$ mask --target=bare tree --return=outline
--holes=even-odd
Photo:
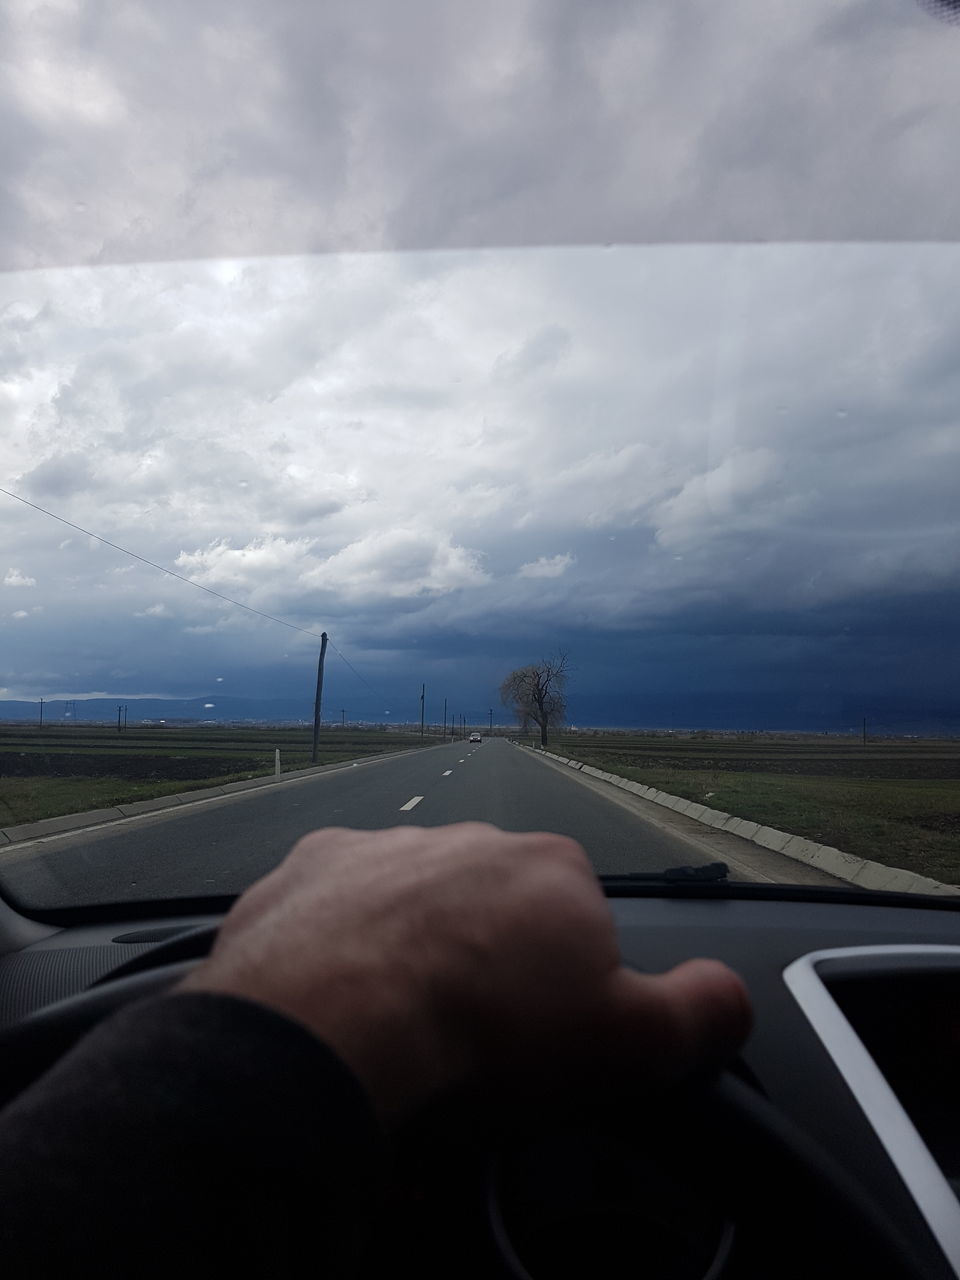
[[[541,748],[548,745],[548,730],[563,723],[566,713],[567,655],[561,650],[557,656],[512,671],[500,685],[500,701],[515,714],[522,730],[532,721],[538,725],[540,730]]]

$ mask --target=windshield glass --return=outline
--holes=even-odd
[[[482,22],[456,6],[353,9],[239,6],[205,24],[179,5],[100,26],[97,5],[6,6],[11,64],[0,286],[0,635],[0,889],[25,910],[236,894],[314,826],[429,825],[471,819],[574,835],[606,876],[725,862],[731,880],[954,892],[960,877],[960,704],[954,675],[960,565],[958,185],[951,170],[960,34],[934,6],[784,5],[774,27],[766,5],[511,6]]]

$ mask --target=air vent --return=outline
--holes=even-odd
[[[133,931],[116,936],[111,940],[115,943],[127,944],[140,943],[159,943],[178,936],[194,929],[195,925],[181,926],[152,927],[151,928]]]

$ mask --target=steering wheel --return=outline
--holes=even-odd
[[[417,1206],[401,1195],[389,1235],[391,1259],[405,1241],[418,1250],[429,1235],[433,1265],[416,1268],[421,1276],[501,1277],[505,1280],[560,1280],[584,1274],[581,1257],[553,1255],[549,1272],[534,1270],[515,1245],[528,1232],[531,1205],[517,1189],[532,1155],[558,1151],[557,1142],[604,1141],[603,1134],[641,1153],[646,1162],[687,1188],[692,1202],[705,1195],[735,1227],[725,1228],[717,1256],[707,1272],[682,1271],[680,1259],[661,1261],[663,1269],[645,1270],[642,1221],[632,1235],[623,1227],[623,1244],[630,1247],[629,1267],[611,1271],[607,1248],[605,1270],[589,1269],[600,1280],[615,1274],[650,1276],[650,1280],[713,1280],[728,1272],[724,1260],[731,1255],[731,1275],[746,1280],[807,1280],[812,1273],[824,1280],[944,1280],[952,1274],[939,1255],[923,1253],[874,1204],[842,1166],[750,1085],[731,1072],[647,1106],[642,1095],[584,1107],[549,1120],[486,1115],[481,1121],[443,1103],[415,1120],[398,1141],[398,1175],[417,1180]],[[182,978],[210,949],[217,929],[201,928],[168,941],[120,966],[83,992],[42,1008],[0,1034],[0,1107],[62,1057],[88,1031],[123,1005],[161,993]],[[609,1221],[597,1221],[597,1232],[611,1229]]]
[[[57,1061],[85,1034],[112,1013],[130,1003],[158,994],[172,986],[209,953],[217,933],[216,926],[204,926],[179,935],[164,942],[114,968],[83,991],[43,1007],[0,1032],[0,1107],[4,1106]]]

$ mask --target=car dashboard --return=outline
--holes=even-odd
[[[755,1008],[755,1026],[742,1055],[743,1065],[768,1099],[826,1151],[861,1185],[884,1215],[901,1223],[914,1238],[928,1275],[960,1275],[960,1127],[955,1085],[960,1076],[960,917],[955,908],[942,910],[925,903],[802,893],[789,900],[619,899],[614,904],[623,956],[638,968],[660,970],[696,954],[720,958],[744,976]]]
[[[734,885],[641,887],[613,882],[607,892],[625,962],[643,971],[658,972],[697,955],[719,958],[741,973],[751,993],[756,1023],[736,1069],[852,1177],[885,1218],[896,1223],[922,1261],[920,1275],[945,1278],[960,1275],[960,1107],[955,1103],[960,1059],[960,901],[822,890]],[[665,1270],[645,1266],[638,1274],[700,1280],[756,1274],[739,1266],[735,1224],[696,1209],[694,1194],[666,1176],[637,1175],[644,1193],[624,1198],[622,1185],[610,1191],[611,1142],[569,1136],[565,1150],[534,1144],[512,1154],[488,1200],[501,1275],[525,1278],[576,1273],[584,1264],[591,1233],[653,1236],[672,1215],[676,1248]],[[162,903],[150,918],[117,909],[116,918],[58,924],[33,921],[0,903],[0,1030],[15,1027],[38,1010],[82,992],[135,961],[143,969],[172,959],[178,939],[219,922],[221,912],[164,914]],[[553,1211],[543,1209],[544,1170],[555,1185]],[[521,1226],[511,1226],[518,1204],[526,1205]],[[594,1246],[592,1272],[604,1275]],[[649,1105],[641,1094],[633,1120]]]

